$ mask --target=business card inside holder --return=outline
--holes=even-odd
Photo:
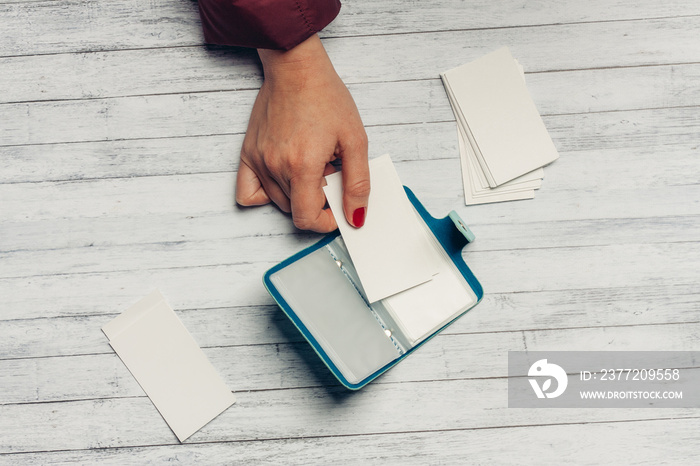
[[[433,253],[439,258],[440,272],[430,281],[376,302],[368,302],[341,236],[336,232],[327,235],[322,240],[270,269],[264,276],[265,286],[284,311],[343,385],[351,389],[359,389],[393,366],[479,302],[483,295],[482,288],[462,259],[461,249],[474,238],[472,234],[455,212],[442,219],[432,218],[409,189],[404,188],[434,248]]]

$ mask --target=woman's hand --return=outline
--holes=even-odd
[[[338,227],[329,209],[324,209],[326,202],[322,188],[325,183],[323,177],[335,171],[330,163],[337,158],[342,160],[344,212],[348,222],[357,227],[364,225],[370,188],[367,137],[358,110],[348,90],[336,72],[318,36],[314,35],[289,51],[258,50],[264,69],[265,79],[254,105],[242,149],[236,189],[236,201],[245,206],[268,204],[271,200],[284,211],[292,213],[294,224],[301,229],[327,233]]]

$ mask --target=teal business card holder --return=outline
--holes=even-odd
[[[265,273],[263,280],[267,290],[341,384],[352,390],[360,389],[411,354],[479,303],[483,296],[483,288],[462,258],[462,249],[474,239],[474,235],[454,210],[446,217],[438,219],[431,216],[409,188],[404,187],[406,194],[434,247],[436,256],[441,262],[441,271],[431,281],[403,292],[412,294],[405,296],[396,295],[370,304],[367,299],[341,236],[337,230],[324,236],[321,240],[278,264]],[[427,327],[416,332],[416,320],[424,317],[430,322]],[[415,308],[421,303],[430,303],[424,307]]]

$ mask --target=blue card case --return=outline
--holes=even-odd
[[[481,301],[483,294],[482,287],[462,258],[462,249],[475,238],[473,234],[454,210],[445,218],[437,219],[431,216],[409,188],[404,187],[407,197],[435,240],[454,273],[473,297],[463,308],[459,308],[445,323],[417,341],[411,341],[396,318],[381,302],[368,303],[338,231],[327,234],[318,242],[292,256],[268,270],[263,277],[264,286],[338,380],[351,391],[361,388],[405,358]]]

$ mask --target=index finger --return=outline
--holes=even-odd
[[[323,172],[323,167],[319,167],[322,169],[317,172],[315,170],[311,173],[305,173],[290,180],[290,195],[293,221],[296,227],[303,230],[310,230],[321,233],[331,232],[337,228],[337,224],[333,215],[330,209],[324,209],[326,199],[322,189],[324,183]]]

